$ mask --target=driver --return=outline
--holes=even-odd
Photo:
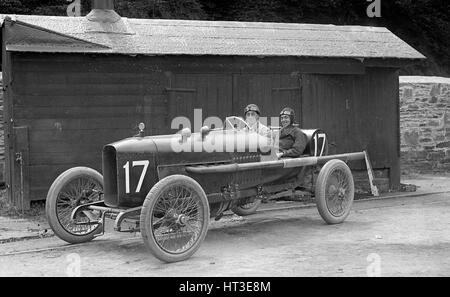
[[[307,137],[305,133],[301,131],[302,130],[294,125],[295,119],[295,114],[293,109],[289,107],[285,107],[280,113],[280,121],[282,127],[279,136],[279,148],[280,152],[277,154],[278,158],[287,157],[298,157],[302,154],[305,149],[307,142]]]
[[[270,136],[270,129],[259,121],[260,113],[259,107],[255,104],[250,104],[245,107],[244,112],[245,120],[248,126],[247,130],[256,132],[261,135],[268,137]]]

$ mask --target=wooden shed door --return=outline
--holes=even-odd
[[[301,101],[301,82],[300,77],[296,74],[235,74],[233,77],[233,113],[237,115],[243,116],[243,110],[247,104],[254,103],[258,105],[261,111],[261,117],[267,117],[267,125],[273,125],[277,123],[270,123],[270,117],[277,117],[283,108],[289,106],[295,110],[297,117],[297,121],[302,125],[300,116],[302,106]]]
[[[232,114],[232,76],[224,74],[184,74],[176,74],[171,77],[170,87],[166,88],[168,94],[169,106],[169,111],[168,124],[174,129],[178,130],[179,127],[175,128],[173,119],[180,116],[187,117],[190,121],[192,130],[201,128],[206,118],[211,117],[218,117],[223,121],[225,117]],[[194,118],[194,110],[196,109],[201,109],[201,122],[198,116]],[[200,112],[197,110],[197,116]]]
[[[192,130],[194,126],[198,128],[204,123],[198,123],[198,117],[194,119],[194,109],[202,109],[202,120],[213,115],[223,120],[228,116],[232,115],[243,116],[243,110],[247,104],[254,103],[260,107],[263,117],[267,117],[267,124],[279,124],[270,122],[271,117],[277,117],[282,108],[289,106],[293,108],[298,116],[299,123],[301,124],[301,81],[299,75],[285,74],[259,74],[255,73],[243,74],[183,74],[172,75],[170,85],[166,90],[168,94],[169,108],[168,125],[177,130],[181,127],[172,124],[175,117],[183,116],[189,118]]]
[[[352,151],[354,148],[355,136],[351,134],[352,120],[352,106],[353,102],[352,97],[352,82],[350,76],[322,75],[317,75],[309,74],[303,76],[303,95],[304,103],[303,124],[305,128],[319,128],[324,130],[327,134],[329,142],[332,145],[330,153],[342,153]]]

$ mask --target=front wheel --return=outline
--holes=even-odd
[[[196,252],[206,235],[209,223],[210,213],[207,197],[203,189],[196,181],[189,177],[182,175],[171,175],[161,180],[155,184],[146,197],[141,211],[140,222],[141,233],[145,245],[152,254],[159,259],[166,262],[175,262],[185,260],[192,256]]]
[[[56,235],[63,240],[70,243],[82,243],[92,240],[100,230],[100,224],[97,222],[100,216],[99,212],[86,210],[78,214],[75,220],[71,220],[71,213],[77,207],[83,204],[99,201],[101,193],[103,192],[103,179],[102,175],[93,169],[85,167],[76,167],[67,170],[55,179],[49,190],[46,201],[46,216],[50,226]]]
[[[320,171],[317,180],[315,190],[315,198],[317,207],[320,214],[326,223],[331,224],[336,224],[341,223],[345,220],[349,213],[354,199],[354,183],[351,171],[347,164],[341,160],[334,159],[327,162]]]

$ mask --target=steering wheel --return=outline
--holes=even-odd
[[[249,128],[249,126],[245,121],[245,120],[240,117],[234,116],[230,116],[225,119],[225,129],[228,130],[241,130],[245,128]]]

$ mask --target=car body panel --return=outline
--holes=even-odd
[[[185,167],[200,166],[210,166],[239,163],[263,162],[267,160],[275,160],[273,139],[257,134],[259,133],[240,130],[205,130],[201,132],[184,135],[180,133],[169,135],[150,136],[144,137],[139,136],[127,138],[104,146],[103,153],[103,169],[105,196],[105,204],[110,207],[134,207],[142,205],[148,192],[158,181],[170,175],[177,174],[188,175],[197,181],[211,199],[211,203],[224,201],[230,198],[223,195],[224,191],[234,191],[255,188],[261,185],[284,181],[296,176],[302,168],[258,168],[243,172],[235,172],[211,174],[199,174],[185,171]],[[309,141],[308,146],[312,138],[321,130],[310,130],[314,133],[307,133]]]

